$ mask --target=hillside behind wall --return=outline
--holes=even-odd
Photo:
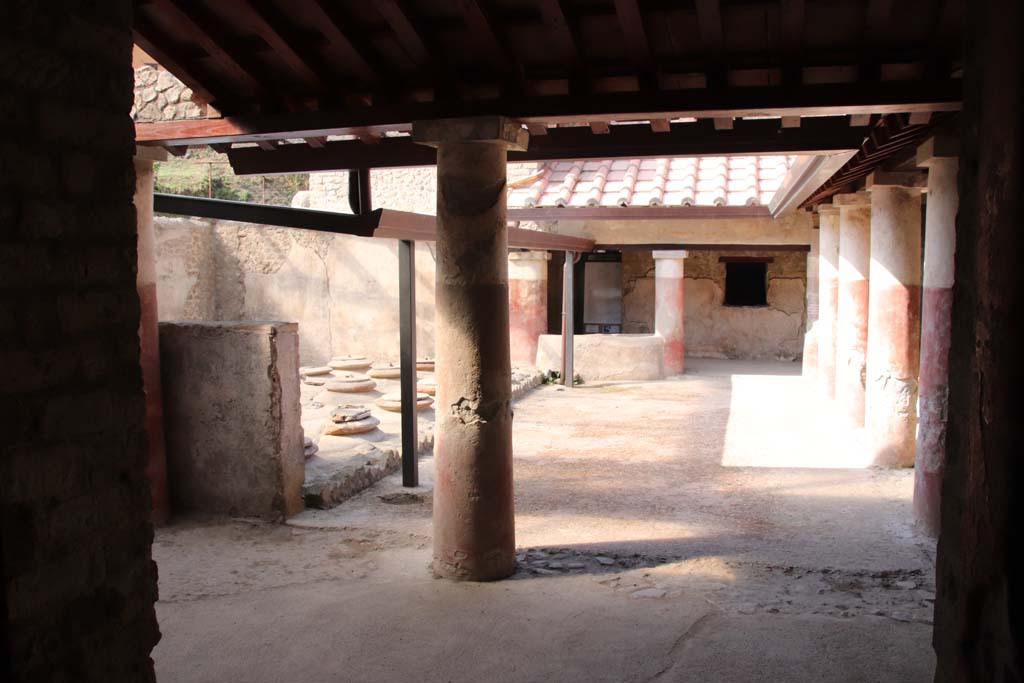
[[[4,2],[0,16],[0,109],[4,135],[0,136],[0,293],[0,424],[4,430],[0,454],[0,681],[153,681],[151,650],[160,636],[155,614],[156,571],[151,559],[150,493],[145,473],[147,454],[138,332],[140,313],[136,282],[136,235],[132,154],[131,3],[127,0],[90,2]]]

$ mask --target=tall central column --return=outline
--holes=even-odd
[[[872,183],[871,244],[871,276],[869,302],[869,329],[866,374],[866,427],[874,465],[908,468],[913,465],[916,445],[917,404],[920,339],[921,227],[921,192],[918,188]]]
[[[832,202],[840,208],[839,235],[839,277],[835,398],[841,412],[853,426],[863,426],[865,413],[865,383],[868,325],[871,206],[868,194],[837,194]]]
[[[511,381],[509,331],[506,203],[506,149],[525,149],[529,136],[519,125],[500,117],[414,122],[413,139],[437,148],[436,363],[435,477],[433,511],[434,542],[433,569],[438,576],[462,580],[494,580],[509,576],[516,570],[513,505]]]
[[[958,159],[956,144],[945,138],[933,138],[918,148],[917,165],[928,168],[928,189],[925,225],[919,388],[919,419],[916,448],[913,504],[916,515],[930,533],[937,536],[940,530],[940,484],[945,462],[946,430],[949,394],[948,385],[956,232],[955,222],[959,204],[957,184]]]
[[[839,291],[839,241],[840,209],[834,206],[821,205],[819,209],[819,251],[818,282],[819,286],[817,331],[818,341],[818,383],[822,394],[828,398],[834,398],[836,389],[837,335]]]
[[[684,260],[687,255],[686,251],[653,251],[655,265],[655,333],[664,340],[663,363],[663,371],[666,376],[681,375],[684,370],[684,325],[685,309],[684,286]]]

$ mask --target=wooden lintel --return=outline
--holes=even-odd
[[[655,133],[647,126],[636,125],[612,126],[607,135],[593,135],[588,127],[550,128],[547,135],[533,137],[526,151],[509,151],[509,162],[520,162],[567,159],[590,159],[745,154],[800,154],[831,153],[859,148],[863,140],[863,132],[850,128],[843,117],[806,119],[800,128],[780,129],[777,121],[770,119],[736,121],[733,130],[715,130],[710,121],[672,124],[669,132]],[[435,164],[436,154],[433,148],[417,144],[407,137],[384,137],[374,146],[355,141],[327,142],[323,149],[313,149],[304,144],[281,145],[271,155],[253,147],[233,148],[228,157],[235,172],[240,175],[290,173],[346,169],[427,166]]]
[[[597,121],[649,121],[656,118],[742,118],[746,116],[835,116],[870,113],[912,113],[918,111],[959,111],[961,104],[961,84],[957,79],[938,82],[806,85],[794,90],[775,86],[726,88],[719,90],[690,89],[659,92],[628,92],[582,95],[554,95],[495,99],[475,102],[421,102],[389,106],[357,107],[339,110],[299,111],[281,114],[135,124],[138,144],[202,144],[350,134],[359,129],[410,131],[411,121],[460,116],[504,115],[527,124],[540,123],[548,125]]]

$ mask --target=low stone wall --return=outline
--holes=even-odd
[[[303,441],[300,410],[297,326],[293,323],[267,322],[171,322],[159,324],[169,486],[173,511],[282,519],[303,510],[301,491],[304,475]]]
[[[652,335],[611,334],[574,335],[574,372],[584,381],[654,380],[664,378],[662,363],[664,349],[663,339]],[[561,371],[562,339],[560,335],[541,335],[539,339],[536,365],[541,372]]]

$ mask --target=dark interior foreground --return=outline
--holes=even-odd
[[[144,397],[140,361],[134,193],[131,50],[140,35],[163,35],[152,48],[178,45],[170,27],[158,23],[160,2],[4,2],[0,7],[0,218],[3,228],[0,376],[4,438],[0,474],[0,679],[17,681],[83,680],[112,681],[155,680],[150,652],[161,637],[154,610],[156,588]],[[695,2],[706,49],[686,67],[703,70],[711,87],[672,96],[658,91],[659,72],[651,53],[666,54],[676,29],[670,27],[646,41],[638,3],[614,2],[627,37],[620,56],[589,47],[609,13],[585,19],[591,31],[575,60],[578,72],[621,57],[642,88],[623,97],[602,87],[577,88],[551,105],[542,97],[521,95],[544,60],[528,53],[495,81],[517,97],[498,97],[478,107],[446,95],[423,107],[364,106],[359,127],[377,119],[386,130],[410,121],[476,114],[504,114],[530,125],[568,118],[612,116],[614,102],[634,113],[660,111],[659,98],[673,98],[678,109],[746,114],[761,110],[844,111],[859,99],[906,96],[900,106],[949,103],[948,59],[964,40],[960,162],[947,454],[943,477],[933,642],[937,658],[936,681],[1021,680],[1022,562],[1019,499],[1021,438],[1017,420],[1022,372],[1020,244],[1022,136],[1022,6],[1014,0],[970,4],[959,23],[926,2],[899,2],[880,27],[894,52],[903,26],[931,26],[932,34],[902,36],[929,56],[928,69],[906,87],[878,87],[868,63],[857,83],[838,89],[803,84],[786,69],[779,87],[731,89],[723,65],[740,63],[744,49],[770,51],[762,46],[735,44],[730,26],[743,30],[744,3]],[[337,73],[322,83],[313,69],[295,93],[260,92],[238,76],[246,69],[194,70],[195,53],[165,54],[166,59],[209,79],[207,96],[225,112],[252,115],[257,129],[285,116],[311,139],[325,124],[300,103],[317,97],[328,111],[333,80],[353,86],[351,96],[373,89],[373,65],[350,54],[339,59],[358,73]],[[477,41],[466,59],[499,66],[517,61],[502,36],[521,29],[521,3],[509,3],[501,15],[480,11],[481,3],[462,3]],[[769,3],[800,12],[792,36],[836,29],[815,3]],[[558,158],[585,154],[575,133],[550,135],[534,152]],[[836,129],[825,124],[771,144],[823,150]],[[443,95],[452,71],[471,73],[464,95],[495,73],[448,61],[435,75]],[[807,39],[774,47],[776,62],[800,66],[799,57],[825,52]],[[381,164],[431,163],[412,142],[381,146],[390,155]],[[718,132],[765,150],[757,122],[738,122]],[[238,165],[266,163],[262,147],[231,152]],[[693,141],[670,134],[677,153],[695,153]],[[331,150],[332,168],[350,152],[346,141]],[[567,3],[542,2],[536,11],[546,17]],[[282,163],[303,163],[307,151],[290,150]],[[264,64],[276,84],[281,65]],[[709,7],[719,29],[707,31]],[[562,46],[578,42],[568,28]],[[293,3],[304,8],[334,3]]]

